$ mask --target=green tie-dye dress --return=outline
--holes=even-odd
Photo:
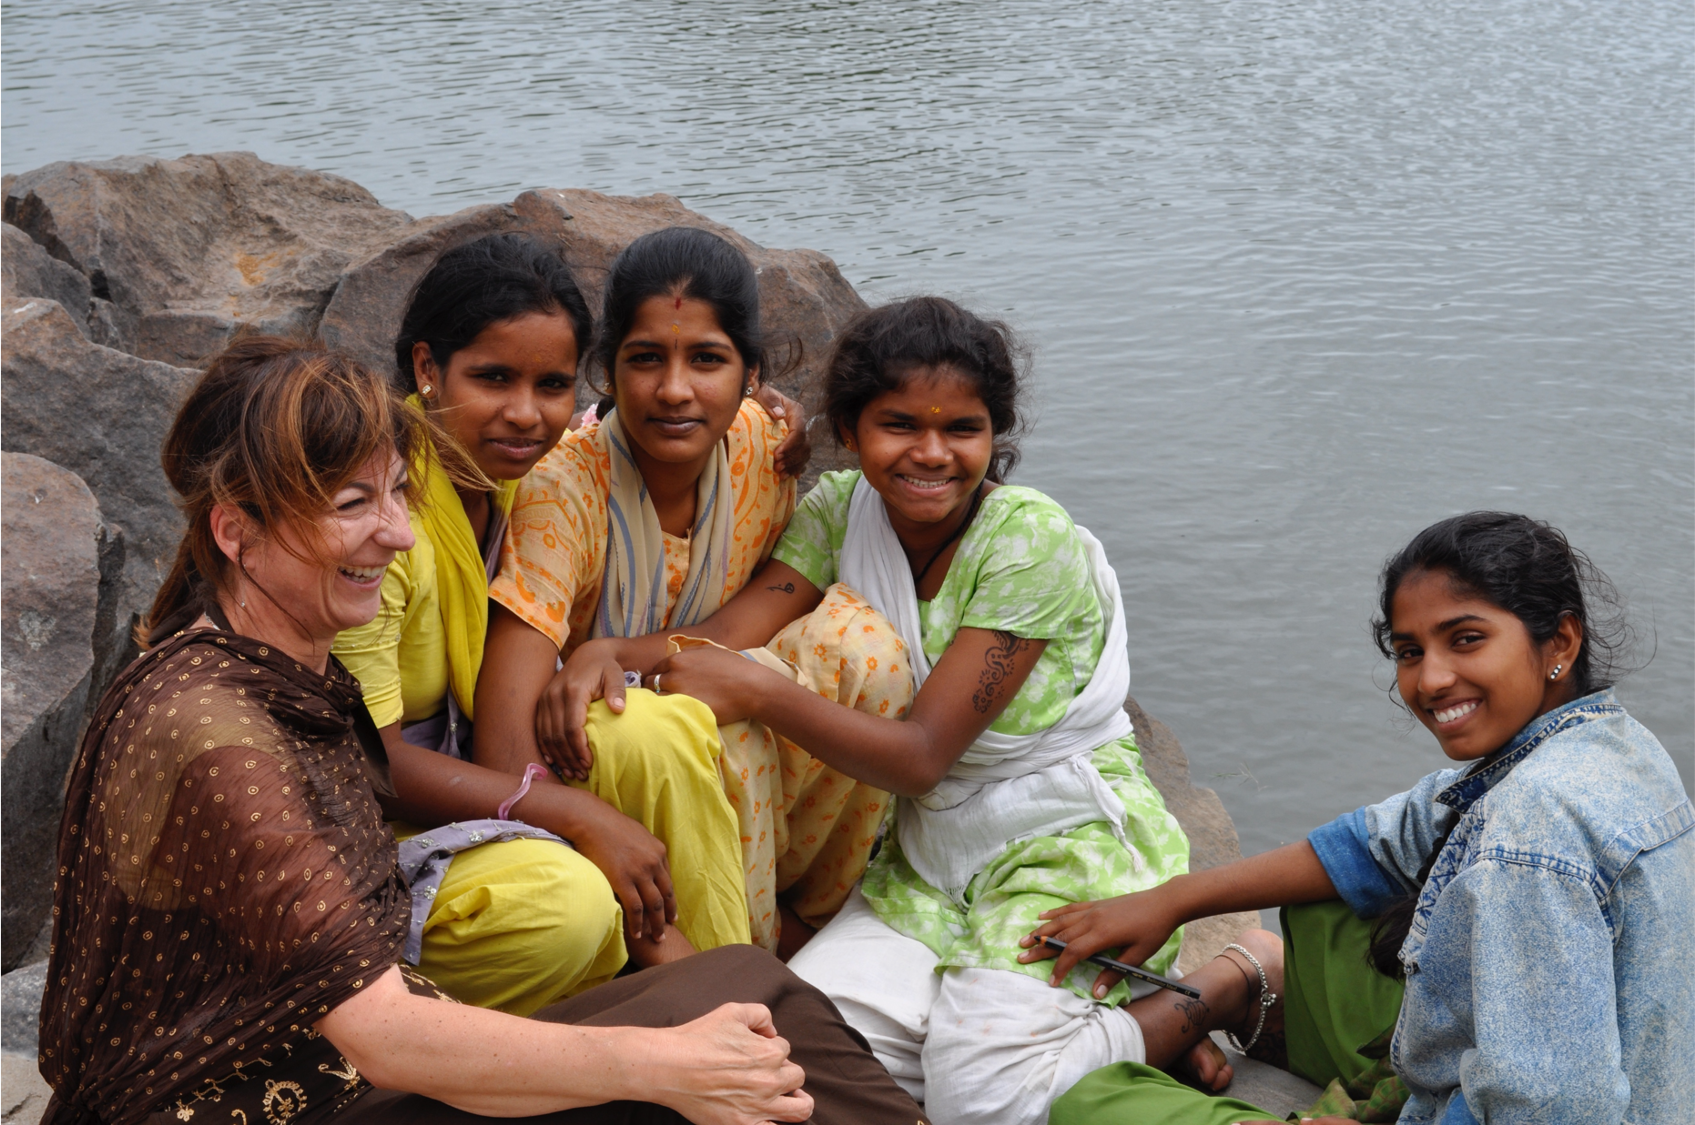
[[[1188,870],[1188,841],[1143,769],[1133,735],[1096,748],[1092,762],[1128,810],[1125,848],[1106,822],[1093,822],[1058,835],[1015,841],[969,883],[962,907],[920,877],[902,855],[892,830],[864,876],[863,893],[883,922],[935,951],[942,965],[1002,968],[1046,980],[1050,965],[1018,963],[1019,940],[1038,924],[1037,914],[1067,903],[1105,898],[1150,888]],[[990,729],[1008,735],[1032,735],[1058,722],[1092,675],[1103,648],[1108,624],[1094,596],[1085,551],[1068,514],[1054,500],[1030,488],[1004,485],[986,494],[934,600],[919,604],[923,647],[933,666],[961,628],[996,630],[1049,642],[1028,679]],[[835,582],[851,496],[860,472],[825,473],[816,488],[803,499],[773,554],[822,590]],[[1151,971],[1168,972],[1179,950],[1181,930],[1145,963]],[[1074,993],[1088,999],[1097,969],[1084,964],[1065,981]],[[1118,1005],[1129,997],[1122,982],[1103,1001]]]

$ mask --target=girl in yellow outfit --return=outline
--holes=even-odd
[[[687,942],[702,949],[747,939],[734,853],[719,842],[725,828],[715,776],[716,741],[685,724],[662,731],[678,753],[649,772],[625,771],[615,781],[623,811],[563,787],[535,787],[513,803],[515,779],[470,763],[474,691],[486,634],[488,578],[497,565],[516,483],[564,433],[573,407],[579,342],[589,339],[592,321],[580,293],[560,257],[526,236],[495,234],[443,254],[414,295],[396,349],[401,381],[452,440],[426,450],[414,465],[424,499],[410,514],[417,545],[396,558],[384,575],[381,612],[372,623],[341,634],[333,650],[361,682],[367,707],[389,750],[397,789],[415,826],[396,824],[415,907],[410,959],[461,1001],[523,1014],[611,978],[631,955],[648,964],[661,959],[645,936],[625,942],[618,889],[670,882],[662,839],[700,859],[675,880]],[[628,726],[595,734],[609,744],[637,731]],[[490,821],[504,802],[509,820]]]
[[[746,586],[765,562],[794,509],[794,486],[771,468],[784,425],[748,399],[761,371],[758,281],[745,256],[724,240],[695,228],[673,228],[636,239],[615,261],[608,279],[599,358],[610,379],[615,410],[566,438],[520,486],[513,508],[508,549],[489,593],[495,603],[478,699],[482,722],[476,760],[515,773],[546,756],[572,781],[624,807],[605,781],[643,758],[671,758],[675,747],[627,733],[614,748],[604,738],[656,714],[686,714],[705,738],[723,739],[721,806],[732,819],[724,837],[733,848],[739,835],[752,940],[775,950],[781,932],[778,896],[814,926],[833,914],[862,870],[887,796],[829,769],[763,728],[741,723],[717,732],[711,712],[693,699],[615,686],[608,702],[595,704],[575,748],[560,743],[543,702],[560,664],[589,639],[687,631]],[[798,622],[779,657],[759,653],[814,690],[852,706],[901,714],[910,696],[910,677],[891,648],[894,633],[867,607],[842,604],[839,621],[819,620],[805,637]],[[672,845],[678,868],[699,862],[700,854]],[[868,664],[862,657],[872,650],[889,658]]]

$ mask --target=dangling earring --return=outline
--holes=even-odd
[[[1563,668],[1563,664],[1557,664],[1548,676],[1549,680],[1557,680]]]

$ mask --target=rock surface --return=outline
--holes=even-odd
[[[36,1125],[42,1118],[52,1091],[40,1074],[37,1056],[37,1020],[45,979],[46,963],[37,961],[27,967],[6,974],[0,987],[0,1019],[3,1023],[4,1050],[0,1054],[0,1125]]]
[[[110,594],[122,564],[122,543],[104,522],[95,496],[76,474],[34,455],[0,452],[0,507],[4,548],[0,572],[0,764],[0,812],[7,833],[0,898],[0,965],[9,970],[27,954],[49,911],[64,782],[86,719],[97,666],[95,643],[101,625],[102,587]]]
[[[250,326],[267,332],[310,333],[346,265],[388,241],[411,220],[405,213],[385,208],[363,187],[338,176],[263,162],[251,153],[220,153],[169,160],[147,157],[55,163],[18,176],[6,192],[3,217],[89,280],[93,297],[110,303],[122,347],[136,355],[181,366],[195,366],[220,349],[237,329]]]
[[[646,233],[674,225],[698,227],[721,235],[746,253],[760,277],[762,322],[772,345],[770,379],[787,394],[802,399],[819,384],[830,345],[841,328],[866,306],[828,257],[811,250],[770,250],[687,208],[672,196],[618,197],[577,189],[551,189],[521,193],[511,204],[468,208],[449,216],[417,220],[402,230],[397,239],[347,269],[324,312],[319,330],[327,342],[384,372],[394,365],[393,345],[410,293],[442,251],[490,232],[523,231],[561,248],[597,318],[604,281],[613,259],[629,242]],[[585,380],[586,401],[595,396]]]
[[[57,301],[85,336],[90,336],[88,321],[92,289],[87,278],[74,268],[54,258],[22,231],[9,224],[0,224],[0,235],[3,239],[3,252],[0,256],[0,301],[10,306],[17,296],[39,296]]]
[[[159,461],[161,442],[197,373],[97,345],[84,338],[58,302],[37,298],[15,298],[0,309],[0,336],[4,347],[3,382],[0,386],[0,448],[44,457],[80,475],[97,497],[107,523],[123,530],[127,556],[121,605],[126,614],[144,612],[176,553],[182,522]]]

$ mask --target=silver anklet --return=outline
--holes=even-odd
[[[1242,954],[1252,966],[1258,975],[1261,986],[1261,992],[1258,1003],[1258,1016],[1252,1035],[1244,1046],[1233,1032],[1226,1030],[1226,1036],[1233,1048],[1245,1055],[1257,1042],[1263,1030],[1267,1014],[1280,997],[1271,991],[1265,971],[1255,956],[1239,944],[1231,943],[1225,946],[1225,950],[1234,950]]]

